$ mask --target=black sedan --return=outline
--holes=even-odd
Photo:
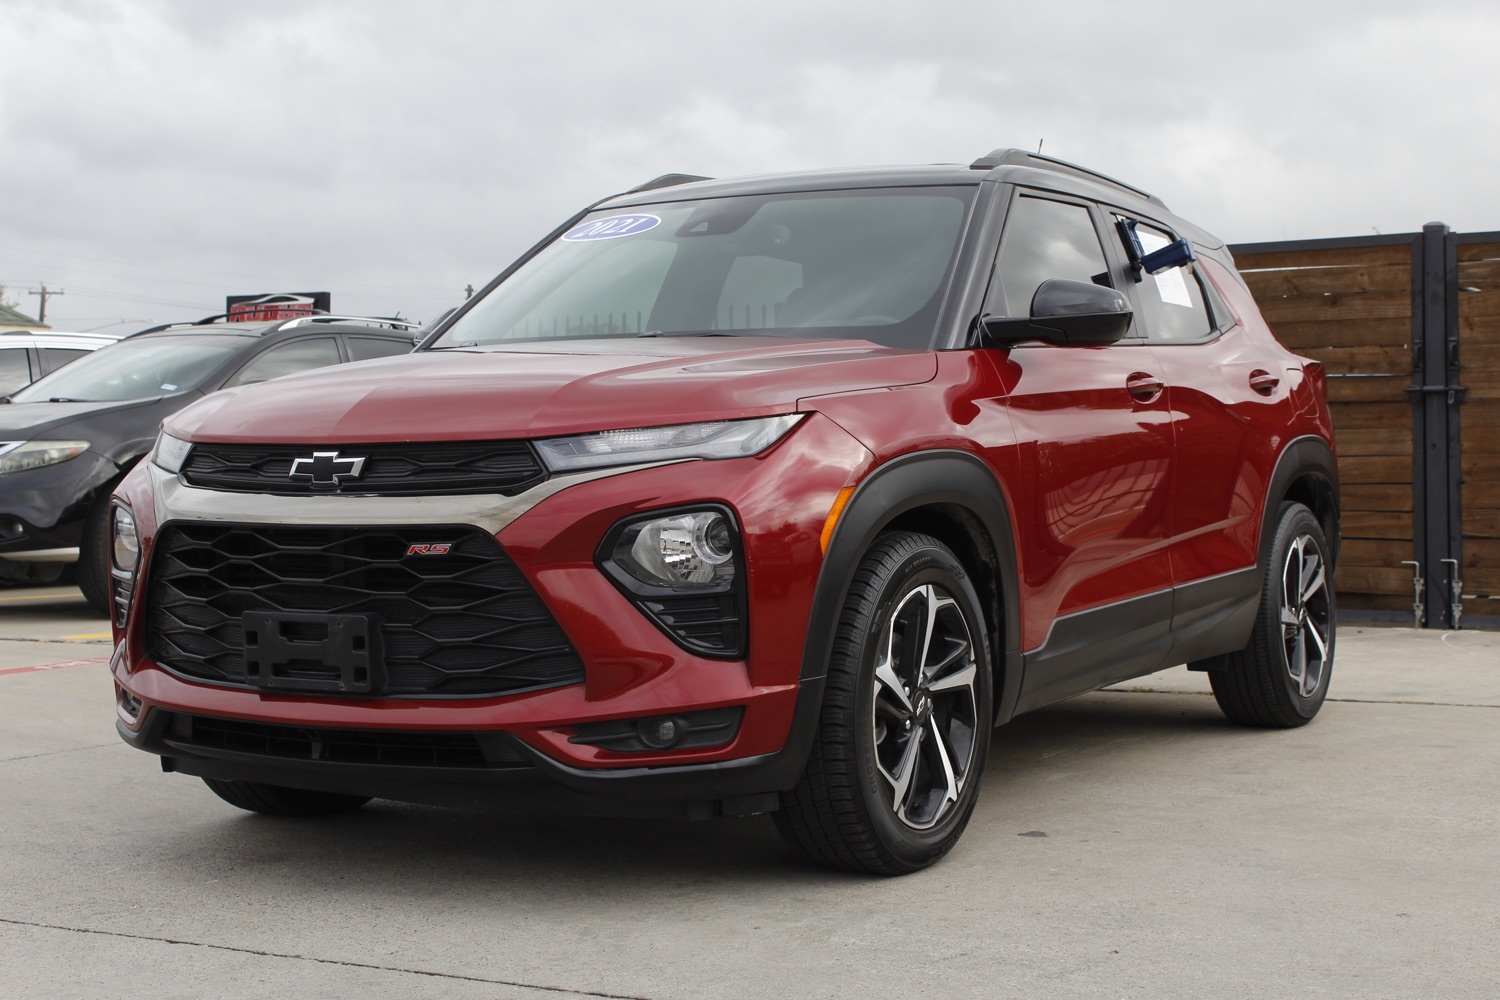
[[[212,391],[319,367],[410,352],[417,324],[396,320],[319,315],[263,324],[221,322],[222,317],[150,330],[100,349],[12,394],[0,409],[0,580],[48,580],[66,563],[78,562],[78,585],[92,606],[108,614],[106,530],[109,497],[116,483],[152,446],[162,418]]]

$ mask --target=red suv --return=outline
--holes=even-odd
[[[973,811],[993,726],[1051,702],[1180,663],[1208,672],[1219,703],[1234,722],[1282,728],[1306,723],[1323,703],[1333,663],[1338,486],[1322,369],[1274,340],[1222,243],[1142,191],[1084,169],[1020,151],[998,151],[971,164],[804,173],[724,181],[671,175],[587,208],[522,257],[410,354],[223,391],[167,418],[153,453],[118,488],[112,517],[114,599],[122,621],[112,662],[121,736],[245,810],[300,816],[354,809],[373,797],[442,804],[534,803],[600,813],[738,816],[771,811],[787,840],[819,863],[893,875],[926,867],[952,847]]]

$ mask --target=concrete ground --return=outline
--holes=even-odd
[[[699,823],[520,818],[380,803],[335,820],[278,821],[239,812],[115,737],[104,626],[71,590],[0,590],[0,998],[317,998],[1082,997],[1497,997],[1500,981],[1500,633],[1343,627],[1330,702],[1310,727],[1286,732],[1254,732],[1225,724],[1201,676],[1177,669],[1024,716],[996,733],[979,808],[959,848],[931,871],[893,881],[826,872],[795,860],[765,818]]]

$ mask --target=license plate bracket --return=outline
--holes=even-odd
[[[282,612],[246,611],[240,618],[244,633],[244,660],[248,683],[265,690],[285,692],[313,692],[335,694],[372,694],[384,687],[384,670],[378,616],[371,614],[317,614]]]

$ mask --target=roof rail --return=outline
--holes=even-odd
[[[713,179],[706,176],[677,173],[668,173],[655,178],[628,190],[623,194],[633,194],[681,184]]]
[[[194,321],[180,321],[161,324],[138,331],[131,336],[156,332],[182,326],[210,325],[217,320],[227,319],[230,314],[226,313],[210,315]]]
[[[323,323],[351,323],[407,330],[421,329],[421,324],[394,317],[374,317],[347,315],[319,314],[295,317],[281,323],[277,328],[278,330],[292,328],[301,325]]]
[[[1109,185],[1127,191],[1156,204],[1165,206],[1161,199],[1141,189],[1099,172],[1065,161],[1016,148],[998,148],[971,163],[970,169],[987,171],[1003,165],[1027,166],[1080,177]]]
[[[245,321],[245,327],[264,326],[278,330],[285,329],[308,323],[359,323],[375,326],[415,330],[421,328],[419,323],[392,317],[371,317],[348,315],[332,315],[324,313],[317,313],[312,315],[296,316],[283,321],[269,320]],[[234,314],[221,312],[192,321],[181,321],[162,324],[139,331],[131,336],[158,332],[174,328],[212,325],[219,320],[229,320]]]

